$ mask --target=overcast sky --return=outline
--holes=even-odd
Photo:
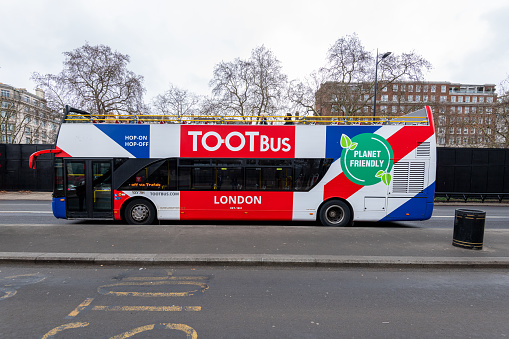
[[[434,69],[426,75],[426,81],[444,81],[474,84],[498,84],[509,76],[509,0],[431,0],[423,1],[401,0],[366,0],[362,1],[322,0],[305,1],[295,0],[179,0],[146,1],[120,0],[0,0],[2,31],[0,35],[0,82],[34,92],[34,83],[29,79],[33,72],[57,74],[62,70],[63,52],[73,50],[88,42],[92,45],[104,44],[132,58],[128,68],[145,78],[144,85],[147,89],[146,102],[167,89],[169,83],[200,95],[210,95],[209,81],[212,77],[214,66],[221,61],[232,61],[238,57],[246,60],[254,48],[264,45],[281,61],[284,73],[291,79],[301,79],[325,64],[326,51],[338,38],[356,33],[367,50],[398,53],[414,51],[432,63]]]

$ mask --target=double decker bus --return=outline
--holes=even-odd
[[[55,217],[67,219],[113,219],[139,225],[151,224],[159,220],[246,220],[317,221],[326,226],[346,226],[355,221],[397,221],[430,219],[433,210],[436,164],[436,147],[434,125],[430,106],[404,116],[392,117],[302,117],[289,123],[281,117],[268,118],[268,124],[233,117],[105,116],[97,117],[77,109],[66,107],[55,148],[34,153],[30,159],[30,166],[35,167],[36,156],[46,153],[55,153],[53,212]]]

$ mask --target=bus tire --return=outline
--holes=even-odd
[[[342,227],[350,225],[352,220],[352,215],[351,211],[349,207],[343,200],[331,200],[324,203],[320,209],[319,216],[320,221],[323,226],[329,226]]]
[[[156,212],[155,208],[152,203],[144,199],[134,199],[128,203],[125,209],[124,214],[125,219],[128,224],[135,225],[148,225],[153,223],[156,216]]]

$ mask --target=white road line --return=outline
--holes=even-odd
[[[0,211],[0,213],[11,214],[21,213],[34,214],[53,214],[53,212],[49,211]]]
[[[487,216],[484,218],[489,219],[504,219],[509,218],[509,216]],[[454,215],[442,216],[438,216],[432,215],[432,218],[452,218],[456,217]]]

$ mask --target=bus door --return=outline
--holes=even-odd
[[[112,159],[106,159],[94,160],[88,159],[65,159],[65,178],[66,190],[65,188],[67,218],[97,218],[108,219],[113,218],[113,202],[111,184],[112,186]]]

